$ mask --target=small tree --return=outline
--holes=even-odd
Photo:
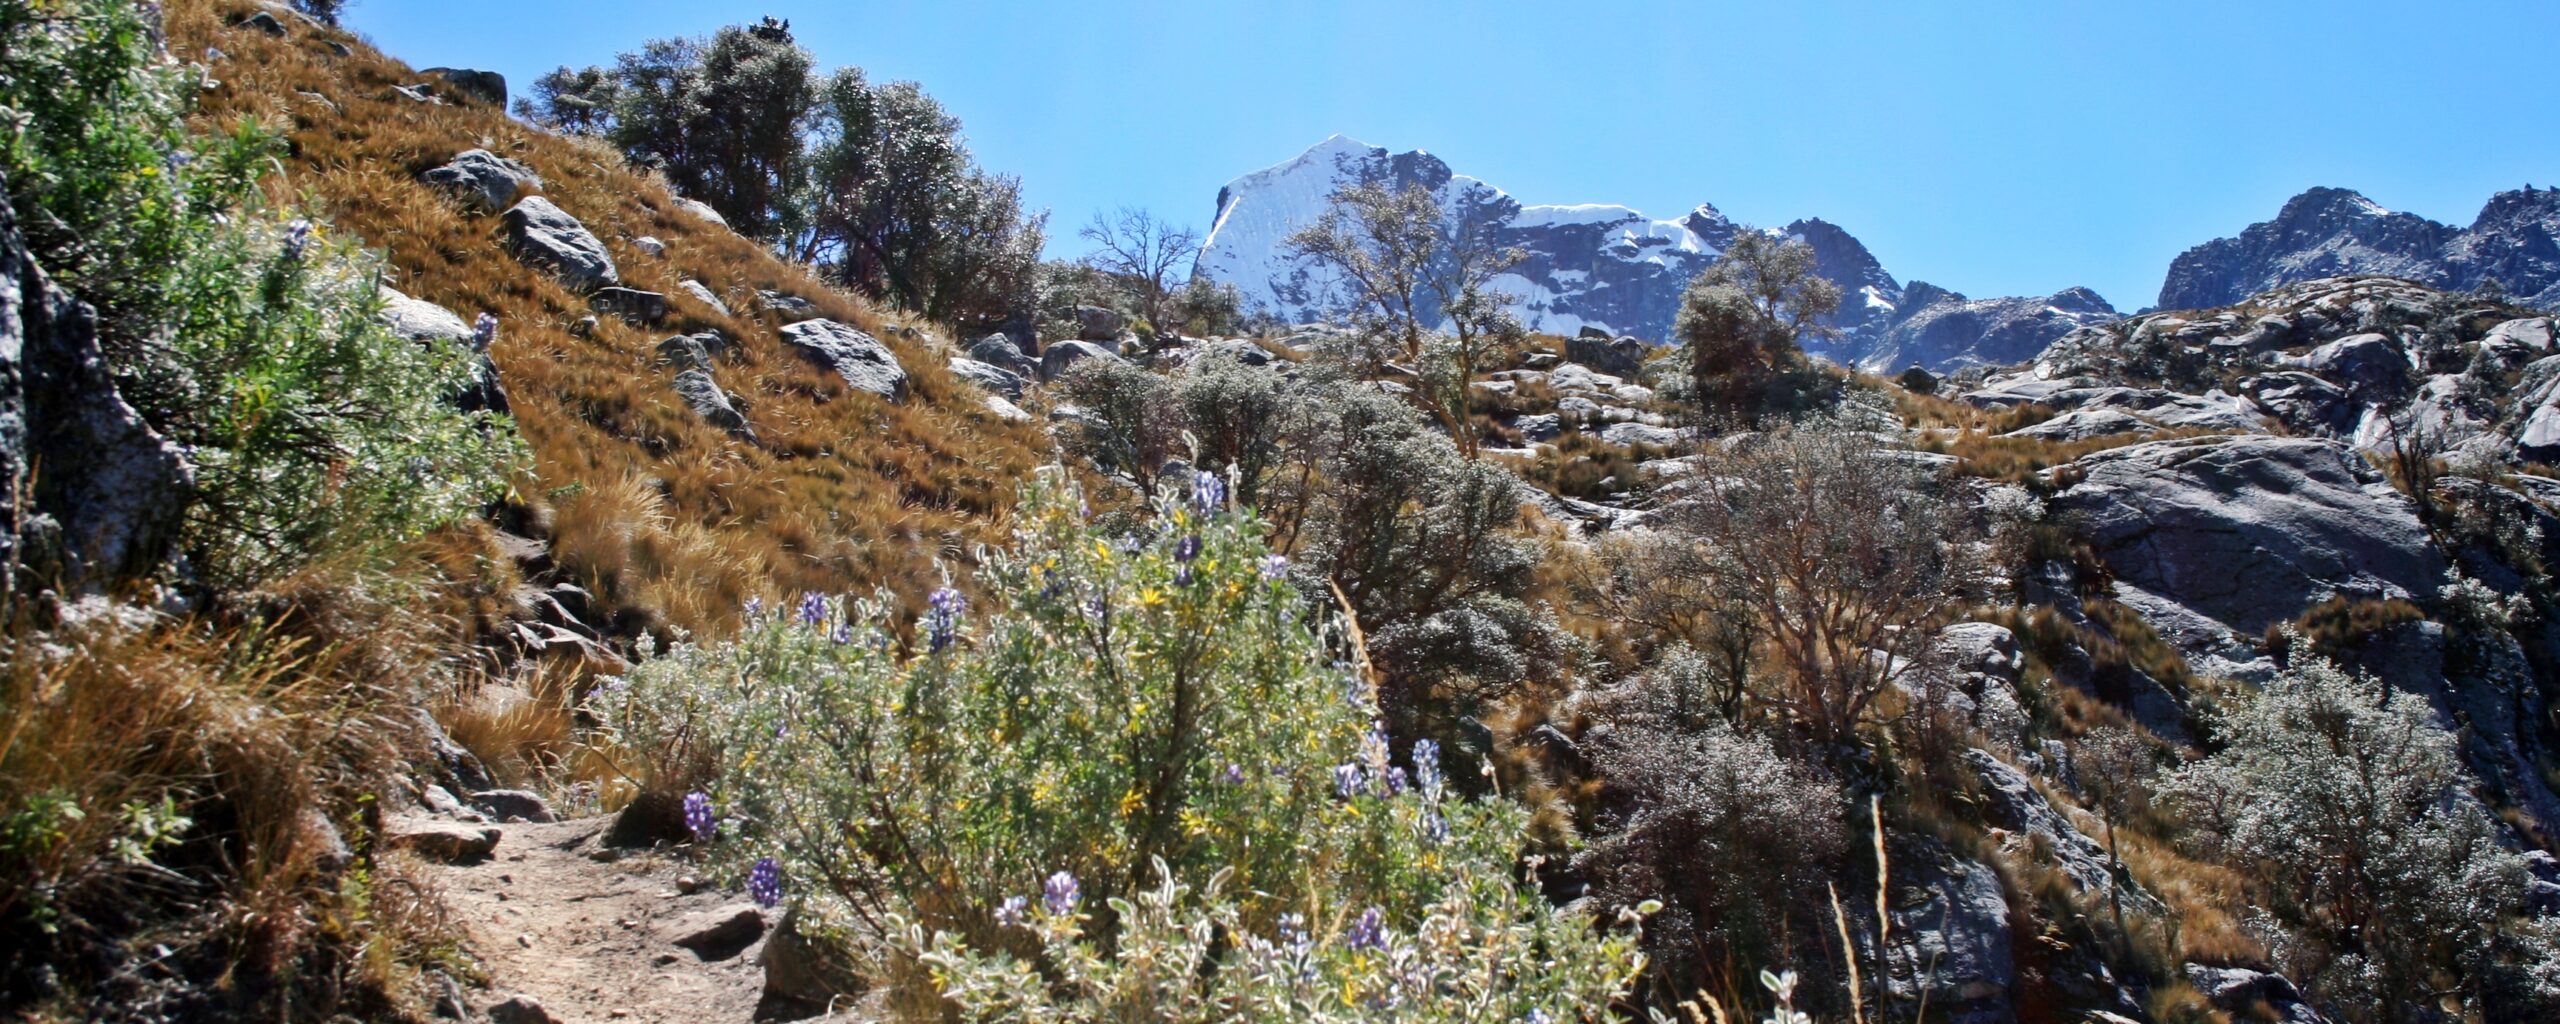
[[[530,95],[516,99],[515,111],[518,116],[563,134],[593,137],[607,135],[614,123],[614,111],[620,94],[619,81],[605,69],[593,65],[574,70],[564,65],[535,79],[530,88]]]
[[[1801,240],[1781,239],[1755,229],[1738,232],[1715,263],[1685,290],[1674,331],[1690,349],[1692,379],[1701,412],[1710,417],[1755,418],[1765,409],[1765,386],[1774,371],[1795,357],[1802,339],[1830,331],[1820,322],[1839,308],[1840,286],[1817,275],[1815,252]]]
[[[2117,829],[2148,805],[2151,783],[2158,765],[2152,745],[2128,727],[2112,725],[2093,729],[2069,743],[2073,773],[2103,822],[2111,870],[2115,877],[2109,887],[2110,907],[2119,934],[2124,931],[2122,900],[2125,872],[2117,841]]]
[[[1431,191],[1414,184],[1397,191],[1377,182],[1344,187],[1316,222],[1290,236],[1286,246],[1294,258],[1329,268],[1341,277],[1354,326],[1372,337],[1387,339],[1390,348],[1365,347],[1358,370],[1375,380],[1390,350],[1424,373],[1426,405],[1470,459],[1478,448],[1471,422],[1469,383],[1488,353],[1520,332],[1506,308],[1514,298],[1491,287],[1493,280],[1525,258],[1521,250],[1497,246],[1490,222],[1449,222]]]
[[[1927,474],[1850,423],[1816,418],[1705,450],[1692,497],[1674,508],[1670,523],[1700,545],[1706,556],[1697,568],[1705,585],[1748,608],[1766,648],[1782,671],[1758,697],[1815,742],[1848,746],[1881,693],[1928,660],[1932,631],[1927,627],[1948,598],[1972,585],[1975,572],[1950,504],[1934,492]]]
[[[1143,209],[1124,207],[1110,215],[1098,214],[1079,234],[1097,247],[1086,261],[1121,281],[1136,295],[1138,311],[1159,342],[1176,328],[1170,311],[1177,279],[1176,268],[1196,259],[1200,238],[1190,229],[1159,220]]]

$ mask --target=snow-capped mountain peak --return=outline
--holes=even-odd
[[[1729,246],[1740,227],[1712,204],[1701,203],[1679,219],[1654,219],[1628,206],[1598,203],[1524,205],[1498,187],[1455,172],[1427,151],[1396,153],[1337,134],[1286,161],[1236,178],[1223,188],[1199,261],[1199,274],[1237,287],[1247,307],[1294,321],[1317,319],[1340,306],[1345,296],[1331,271],[1292,258],[1286,242],[1290,234],[1318,220],[1339,190],[1357,184],[1417,185],[1430,191],[1451,223],[1485,231],[1496,245],[1521,249],[1525,259],[1493,284],[1513,297],[1512,311],[1533,330],[1569,336],[1587,328],[1656,342],[1669,341],[1682,290]],[[1938,366],[2028,358],[2036,350],[2007,351],[2039,338],[2005,336],[1999,353],[1976,353],[1962,344],[1950,349],[1944,325],[1927,345],[1894,344],[1887,332],[1928,303],[1906,303],[1901,285],[1852,234],[1817,218],[1765,230],[1772,236],[1800,238],[1815,249],[1819,272],[1842,285],[1846,298],[1833,322],[1840,334],[1817,345],[1816,353],[1846,364],[1920,356]],[[2076,326],[2091,313],[2057,318],[2057,331]]]

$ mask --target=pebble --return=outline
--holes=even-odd
[[[699,879],[690,875],[684,875],[677,878],[675,884],[679,894],[690,895],[698,891],[701,886]]]

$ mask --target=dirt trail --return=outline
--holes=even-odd
[[[698,954],[675,940],[753,908],[742,894],[705,888],[691,895],[679,894],[677,881],[689,871],[680,859],[649,853],[599,853],[608,818],[588,818],[555,823],[490,825],[503,833],[491,857],[474,865],[430,865],[448,906],[468,935],[469,950],[489,974],[490,989],[464,993],[473,1019],[486,1019],[490,1008],[518,994],[529,996],[561,1024],[620,1021],[744,1023],[753,1019],[762,987],[762,928],[744,948],[712,948]]]

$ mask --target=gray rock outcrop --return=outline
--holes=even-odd
[[[505,77],[499,72],[477,69],[433,67],[424,69],[421,73],[435,76],[443,80],[461,95],[476,102],[504,110],[508,102],[508,89]]]
[[[178,450],[155,432],[120,394],[106,362],[93,309],[53,282],[26,247],[17,230],[14,211],[0,198],[0,589],[52,587],[66,594],[98,593],[118,580],[146,575],[160,567],[177,534],[191,472]],[[14,574],[22,564],[31,576],[23,582]]]
[[[620,284],[619,273],[602,242],[580,222],[546,198],[537,196],[525,198],[503,214],[509,245],[519,258],[550,271],[572,290],[584,292]]]
[[[1118,312],[1108,308],[1090,305],[1079,305],[1074,310],[1079,340],[1094,342],[1114,342],[1126,325],[1126,319]]]
[[[538,190],[544,186],[541,178],[526,165],[494,154],[484,149],[471,149],[458,154],[448,163],[429,169],[420,175],[421,181],[453,194],[475,211],[494,213],[508,208],[520,188]]]
[[[699,280],[686,279],[678,282],[678,289],[724,317],[731,316],[731,309],[709,287]]]
[[[614,316],[634,325],[647,326],[664,322],[671,309],[665,294],[623,287],[602,287],[594,290],[589,298],[589,308],[599,313]]]
[[[1123,361],[1120,356],[1103,347],[1084,341],[1060,341],[1050,345],[1041,357],[1038,375],[1042,382],[1054,381],[1077,363],[1091,358],[1116,362]]]
[[[816,319],[787,325],[780,332],[781,341],[800,350],[808,359],[838,374],[851,388],[875,394],[895,403],[905,399],[910,377],[890,349],[867,333],[832,320]]]
[[[954,375],[975,384],[993,394],[1010,399],[1019,398],[1025,385],[1023,378],[1008,370],[990,363],[954,356],[948,364]]]
[[[2378,598],[2419,598],[2435,593],[2446,565],[2416,517],[2414,508],[2344,443],[2318,439],[2241,436],[2155,441],[2086,455],[2075,464],[2086,477],[2054,498],[2056,511],[2080,516],[2084,531],[2119,582],[2168,601],[2249,637],[2333,594]]]

